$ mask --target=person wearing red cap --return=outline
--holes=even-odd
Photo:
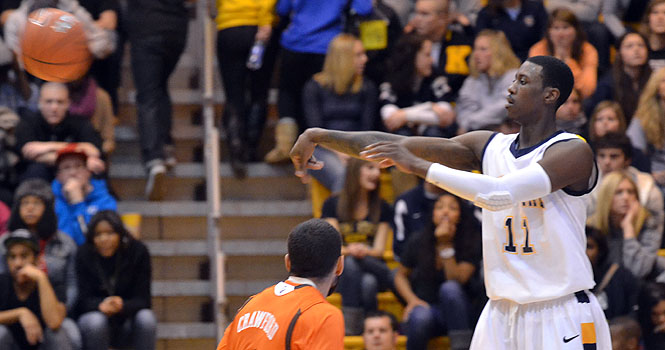
[[[70,144],[58,151],[56,161],[56,177],[52,184],[52,188],[55,198],[55,209],[58,219],[58,228],[72,237],[77,244],[81,245],[85,240],[86,226],[92,216],[99,211],[107,209],[112,210],[117,210],[117,203],[108,190],[106,180],[92,178],[92,173],[86,165],[88,158],[86,152],[81,149],[79,144]]]

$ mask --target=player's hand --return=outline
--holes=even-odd
[[[300,135],[290,152],[290,156],[295,169],[295,175],[301,178],[302,183],[306,183],[309,181],[309,177],[307,173],[307,169],[318,170],[324,166],[323,162],[316,160],[313,154],[316,144],[310,140],[310,128]]]
[[[413,154],[403,145],[399,142],[381,141],[368,146],[359,154],[363,158],[372,161],[378,161],[381,167],[386,167],[394,165],[401,171],[407,173],[411,173],[422,177],[426,177],[427,171],[432,163],[419,158]]]
[[[21,308],[21,311],[18,320],[25,332],[26,338],[30,345],[35,345],[43,341],[43,330],[37,317],[29,309],[25,308]]]
[[[407,321],[411,313],[415,307],[420,306],[424,307],[428,309],[430,308],[430,305],[422,299],[417,298],[411,302],[407,303],[406,307],[404,309],[402,321]]]
[[[406,112],[402,109],[396,111],[383,121],[385,126],[389,131],[393,131],[398,129],[405,125],[407,121],[406,116]]]

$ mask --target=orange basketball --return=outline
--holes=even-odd
[[[56,82],[68,82],[81,78],[89,69],[93,59],[87,45],[87,40],[82,23],[73,14],[54,8],[44,8],[33,11],[29,16],[21,42],[22,59],[26,70],[33,75],[44,80]]]

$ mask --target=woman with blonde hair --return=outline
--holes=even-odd
[[[630,124],[626,132],[635,148],[639,149],[646,154],[650,159],[652,173],[661,190],[665,190],[665,89],[662,87],[665,82],[665,68],[661,68],[653,73],[646,85],[640,97],[635,115]]]
[[[608,237],[610,261],[621,264],[639,278],[644,278],[652,272],[657,257],[657,253],[661,243],[663,230],[663,223],[658,221],[656,215],[650,215],[649,211],[640,204],[637,187],[629,173],[622,171],[615,171],[605,176],[600,185],[596,210],[588,220],[588,224]]]
[[[553,56],[563,61],[568,65],[572,72],[575,80],[574,87],[582,93],[583,100],[593,94],[596,88],[597,80],[598,58],[598,52],[587,40],[581,24],[573,12],[565,8],[558,8],[553,11],[550,17],[550,21],[544,38],[530,48],[528,57],[543,55]]]
[[[480,32],[476,38],[470,64],[470,76],[464,81],[456,105],[457,121],[463,131],[483,129],[493,129],[502,123],[508,115],[505,108],[507,89],[511,83],[520,64],[519,60],[514,54],[504,33],[496,30],[487,29]]]
[[[375,85],[363,76],[367,57],[361,41],[353,35],[347,34],[340,34],[331,41],[324,63],[323,70],[313,76],[311,80],[307,82],[303,91],[303,109],[308,127],[319,127],[336,130],[347,131],[364,131],[373,129],[377,107],[377,90]],[[314,156],[324,161],[327,165],[322,169],[310,173],[327,188],[334,192],[340,190],[344,176],[344,162],[337,153],[323,148],[318,148]]]

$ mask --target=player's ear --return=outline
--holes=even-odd
[[[285,253],[284,260],[286,269],[290,274],[291,267],[291,263],[290,258],[288,252],[286,255]]]
[[[335,274],[336,276],[340,276],[342,273],[344,269],[344,256],[342,255],[340,255],[339,259],[338,257],[337,265],[335,270]]]
[[[544,91],[544,100],[546,104],[556,104],[557,101],[560,95],[560,90],[556,88],[552,87],[546,87]]]

